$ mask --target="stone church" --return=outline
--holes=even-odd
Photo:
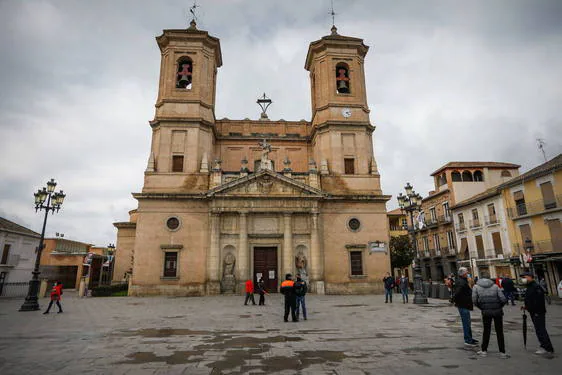
[[[161,52],[159,89],[154,120],[150,121],[152,139],[142,192],[132,194],[138,202],[138,208],[131,211],[129,221],[113,223],[118,230],[114,281],[129,280],[129,295],[167,294],[177,296],[243,293],[245,280],[263,278],[269,292],[276,292],[286,273],[300,273],[309,283],[311,291],[320,294],[354,294],[382,292],[381,278],[391,268],[388,248],[389,234],[385,203],[391,197],[382,193],[373,147],[374,126],[370,122],[366,95],[364,61],[369,48],[362,39],[343,36],[333,27],[330,34],[310,44],[304,67],[310,74],[312,108],[311,121],[270,120],[265,111],[269,102],[265,96],[259,100],[264,110],[259,120],[215,119],[216,76],[222,62],[220,40],[197,28],[193,20],[189,28],[165,30],[156,39]]]

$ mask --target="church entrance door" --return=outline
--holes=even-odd
[[[257,282],[261,276],[263,278],[266,289],[268,293],[277,292],[278,288],[278,279],[277,256],[277,247],[254,247],[254,281]]]

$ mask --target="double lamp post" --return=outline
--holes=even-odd
[[[416,233],[414,222],[414,212],[421,210],[422,196],[413,191],[413,187],[408,182],[405,187],[406,195],[399,194],[397,198],[401,210],[409,213],[410,219],[411,227],[408,227],[408,231],[412,238],[412,242],[415,253],[414,268],[414,304],[426,304],[429,302],[423,292],[421,269],[419,252],[417,248]]]
[[[43,189],[39,189],[34,195],[35,199],[35,206],[36,212],[43,210],[45,211],[39,246],[37,248],[34,269],[32,273],[32,278],[29,283],[28,293],[24,302],[19,311],[35,311],[40,309],[38,301],[38,297],[40,286],[39,274],[40,274],[39,268],[41,255],[44,245],[44,241],[46,225],[49,212],[58,212],[60,209],[66,196],[63,191],[55,192],[55,188],[57,184],[52,178]]]

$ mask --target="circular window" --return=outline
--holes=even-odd
[[[172,231],[175,231],[179,229],[180,223],[179,219],[176,217],[171,217],[167,219],[166,224],[167,228]]]
[[[353,218],[348,221],[348,227],[353,231],[358,231],[361,225],[360,221],[356,218]]]

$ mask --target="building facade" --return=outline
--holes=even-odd
[[[508,231],[512,244],[514,259],[519,271],[524,268],[530,268],[540,277],[546,280],[551,294],[557,295],[556,288],[562,277],[562,154],[501,185],[500,190],[507,210],[508,224]]]
[[[515,271],[510,259],[513,254],[508,231],[508,223],[507,212],[500,189],[495,187],[478,194],[451,207],[451,211],[455,222],[456,241],[458,245],[458,265],[468,268],[473,275],[480,276],[480,271],[487,270],[492,277],[515,277]]]
[[[519,174],[518,171],[519,165],[497,162],[449,162],[431,174],[433,178],[435,190],[431,191],[427,197],[422,200],[421,213],[418,218],[416,234],[417,246],[421,260],[422,274],[424,279],[440,281],[449,273],[457,273],[458,243],[455,232],[454,219],[450,208],[457,203],[468,199]],[[464,222],[458,224],[465,226]]]
[[[285,273],[300,273],[309,280],[311,290],[318,293],[370,293],[382,290],[381,277],[390,267],[388,248],[389,235],[385,204],[389,199],[380,189],[380,178],[374,156],[372,135],[375,128],[370,121],[365,88],[364,59],[368,50],[362,39],[340,36],[334,26],[331,34],[311,43],[305,61],[305,68],[310,74],[312,105],[312,121],[270,121],[264,112],[259,120],[216,120],[214,112],[217,70],[222,64],[220,41],[192,23],[188,29],[164,31],[157,41],[162,55],[161,72],[155,118],[151,121],[152,143],[142,191],[132,195],[139,201],[128,222],[114,223],[118,230],[116,270],[114,280],[129,277],[130,295],[160,294],[189,295],[241,293],[245,280],[263,278],[269,291],[276,291]]]
[[[9,283],[18,283],[27,282],[31,279],[35,261],[36,248],[39,246],[40,234],[18,224],[1,217],[0,218],[0,296],[2,296],[3,285]]]

